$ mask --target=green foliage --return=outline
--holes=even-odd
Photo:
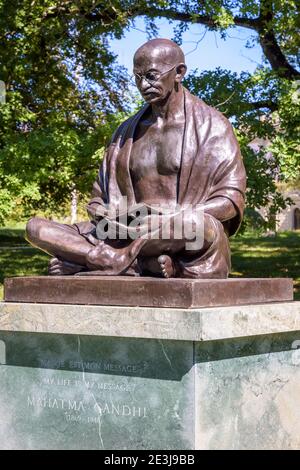
[[[5,224],[6,220],[11,216],[13,209],[13,203],[10,191],[7,189],[0,188],[0,226]]]
[[[54,122],[48,123],[47,127],[39,128],[26,133],[13,133],[7,136],[5,143],[0,151],[0,223],[4,224],[7,219],[27,218],[31,215],[37,213],[43,213],[49,216],[53,213],[58,213],[60,208],[63,212],[70,199],[70,192],[75,188],[82,194],[89,192],[103,154],[104,147],[107,143],[115,127],[124,119],[124,115],[119,114],[110,118],[94,129],[80,130],[62,123]]]
[[[244,234],[249,233],[255,236],[260,236],[268,229],[268,225],[265,220],[262,216],[257,210],[247,207],[245,210],[242,225],[239,231],[239,236]]]
[[[232,12],[225,8],[224,6],[216,5],[215,12],[212,16],[212,17],[215,21],[218,27],[222,30],[226,30],[226,29],[234,24]]]
[[[287,181],[291,181],[299,179],[300,171],[300,142],[299,138],[300,134],[300,80],[291,82],[285,82],[284,93],[280,96],[278,109],[277,112],[273,118],[277,124],[277,133],[270,146],[270,150],[276,159],[281,169],[282,180]]]
[[[83,195],[89,191],[101,159],[103,150],[115,128],[124,117],[123,110],[127,109],[129,97],[127,89],[126,72],[116,64],[115,57],[109,50],[108,41],[112,34],[120,35],[125,24],[122,12],[107,23],[89,22],[81,13],[82,8],[90,8],[93,2],[64,2],[23,0],[14,2],[0,0],[0,79],[6,83],[6,104],[0,104],[0,224],[4,224],[8,218],[18,219],[39,212],[49,215],[64,209],[70,198],[70,191],[75,188]]]
[[[231,119],[240,142],[248,174],[247,205],[251,207],[268,204],[271,218],[278,208],[283,207],[285,203],[275,183],[296,181],[299,174],[299,76],[299,13],[296,0],[210,0],[202,3],[197,0],[113,0],[108,1],[74,0],[0,0],[0,78],[6,85],[6,104],[0,104],[0,225],[13,215],[16,220],[40,212],[50,215],[54,211],[63,210],[69,202],[70,191],[76,187],[81,197],[88,193],[105,146],[115,128],[124,118],[133,99],[128,90],[127,71],[119,67],[108,43],[112,37],[122,38],[124,31],[132,25],[136,16],[144,16],[149,37],[157,34],[156,18],[164,17],[174,25],[174,39],[180,44],[184,32],[192,23],[205,25],[208,30],[218,30],[225,40],[229,28],[241,26],[251,30],[248,47],[257,42],[261,44],[264,55],[263,62],[252,75],[247,73],[237,74],[221,69],[199,73],[194,70],[185,81],[188,88]],[[256,150],[248,146],[256,138],[264,138],[264,145]]]

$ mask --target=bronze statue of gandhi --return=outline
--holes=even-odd
[[[226,278],[230,270],[230,251],[228,238],[238,230],[242,219],[246,184],[246,175],[238,144],[229,121],[219,112],[191,94],[181,83],[186,72],[184,54],[178,45],[168,39],[153,39],[141,46],[134,55],[134,73],[136,85],[146,103],[139,112],[122,123],[114,134],[104,156],[97,179],[93,187],[92,198],[87,207],[90,220],[72,225],[66,225],[40,218],[31,218],[27,224],[26,237],[29,242],[52,256],[49,267],[50,275],[90,274],[113,275],[129,275],[194,278]],[[130,237],[133,219],[128,216],[124,225],[128,224],[128,237],[121,236],[118,228],[115,238],[103,237],[97,227],[104,223],[111,223],[113,213],[119,214],[120,202],[126,199],[129,214],[135,206],[146,210],[141,224],[149,228],[138,236]],[[202,224],[202,245],[187,249],[187,243],[193,241],[193,235],[178,237],[174,232],[177,223],[194,228]],[[157,236],[153,237],[152,223],[155,219]],[[170,228],[169,232],[162,234],[167,219]],[[118,216],[115,225],[120,228]],[[136,225],[137,234],[140,228]]]

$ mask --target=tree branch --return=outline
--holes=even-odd
[[[233,16],[233,21],[236,26],[244,27],[256,31],[259,36],[259,40],[264,53],[272,68],[281,77],[289,79],[294,79],[300,76],[300,74],[295,68],[290,65],[280,48],[273,30],[270,26],[273,16],[270,6],[272,7],[272,0],[261,0],[261,4],[271,5],[267,8],[262,6],[259,18],[253,18],[237,16]],[[150,7],[148,8],[137,8],[127,12],[128,16],[132,18],[139,16],[160,17],[187,23],[202,24],[210,28],[214,29],[218,28],[218,24],[215,19],[207,15],[193,15],[189,13],[182,12],[172,9],[163,10],[158,8]],[[100,21],[107,20],[107,13],[105,16],[100,12],[83,15],[90,21]]]
[[[291,80],[300,77],[300,72],[290,65],[283,53],[278,43],[272,26],[273,16],[273,4],[272,0],[261,0],[261,4],[259,22],[258,32],[261,46],[266,57],[270,63],[273,70],[275,70],[280,77],[289,79]]]
[[[265,108],[268,108],[272,112],[276,111],[278,108],[278,104],[275,102],[268,100],[262,100],[260,101],[247,103],[251,108],[257,110]]]
[[[218,24],[215,19],[207,15],[199,15],[182,12],[177,11],[172,9],[164,10],[152,7],[149,8],[141,9],[132,12],[132,16],[138,16],[143,15],[153,17],[162,17],[178,21],[185,22],[200,24],[203,24],[210,27],[217,28]],[[235,25],[257,30],[259,20],[254,18],[243,17],[235,16],[233,19]]]
[[[264,109],[268,109],[272,112],[276,111],[278,109],[278,105],[276,102],[269,100],[259,100],[261,101],[252,102],[250,101],[246,103],[244,102],[241,104],[247,108],[246,111]],[[232,92],[230,96],[225,100],[221,103],[215,104],[213,106],[218,109],[222,106],[229,102],[235,93],[236,92]]]
[[[282,78],[292,79],[299,78],[300,74],[288,61],[284,55],[277,41],[275,33],[272,27],[273,15],[273,4],[272,0],[260,0],[260,14],[258,18],[251,18],[244,16],[234,16],[233,21],[235,25],[253,30],[258,33],[260,43],[264,53],[272,68]],[[128,20],[140,16],[147,16],[153,18],[158,17],[187,23],[202,24],[212,29],[217,29],[219,26],[216,19],[210,16],[201,14],[197,15],[178,11],[174,9],[163,9],[152,7],[142,7],[137,6],[126,12]],[[116,11],[110,8],[100,8],[102,2],[95,3],[94,9],[88,11],[81,9],[77,12],[89,21],[102,23],[104,26],[108,26],[110,22],[118,20],[118,15]],[[45,18],[56,16],[63,14],[72,14],[68,11],[68,7],[53,8],[48,13]]]
[[[300,72],[291,66],[282,52],[276,39],[274,31],[270,26],[273,19],[272,6],[272,0],[261,0],[261,9],[259,18],[252,18],[235,16],[233,19],[235,25],[254,30],[258,33],[261,46],[266,57],[270,63],[272,69],[276,71],[280,77],[291,79],[294,79],[300,76]],[[163,17],[174,20],[185,22],[197,23],[205,25],[212,28],[217,28],[218,26],[216,20],[206,15],[202,15],[194,16],[188,13],[184,13],[173,10],[164,10],[152,8],[140,10],[133,14],[133,16],[142,15]]]
[[[207,15],[198,15],[182,12],[172,9],[163,9],[152,7],[146,7],[142,8],[138,6],[126,11],[128,18],[134,18],[138,16],[148,16],[154,18],[156,17],[165,18],[177,21],[202,24],[214,28],[218,27],[217,21],[213,18]],[[85,17],[88,21],[102,22],[108,19],[115,20],[118,16],[115,10],[102,7],[100,11],[95,9],[101,6],[100,2],[94,6],[94,10],[87,11],[82,8],[78,9],[78,13]],[[259,18],[253,18],[234,16],[234,21],[235,25],[257,30],[259,22]],[[50,8],[44,18],[47,19],[64,14],[71,14],[71,13],[67,5],[69,1],[65,6],[53,7]]]

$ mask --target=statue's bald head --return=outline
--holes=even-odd
[[[174,42],[168,39],[152,39],[141,46],[135,53],[133,61],[135,65],[141,62],[158,62],[162,64],[170,65],[174,65],[182,63],[184,64],[185,60],[183,52],[179,46]]]
[[[136,52],[134,56],[134,64],[133,72],[135,76],[136,86],[145,100],[150,104],[164,102],[170,97],[172,93],[176,93],[182,90],[181,82],[185,74],[186,70],[183,52],[177,44],[170,40],[166,39],[153,39],[141,46]]]

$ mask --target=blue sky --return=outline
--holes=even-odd
[[[247,39],[251,37],[252,31],[244,28],[230,28],[228,37],[225,42],[218,33],[206,31],[202,25],[191,25],[188,31],[183,34],[183,39],[182,48],[186,56],[186,62],[189,70],[197,68],[200,70],[210,70],[219,67],[228,69],[234,72],[248,71],[252,72],[262,60],[262,51],[258,43],[251,49],[245,47]],[[126,66],[131,74],[132,68],[132,58],[135,50],[147,40],[143,18],[137,18],[135,25],[135,29],[131,28],[121,40],[112,40],[110,43],[112,51],[119,55],[118,62],[122,65]],[[159,37],[163,37],[172,39],[173,35],[173,26],[169,24],[166,20],[162,19],[157,21],[159,28]]]

